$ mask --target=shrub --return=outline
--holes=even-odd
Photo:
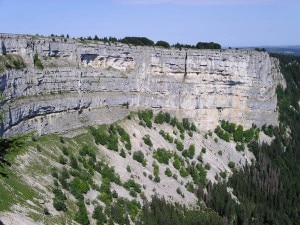
[[[81,198],[82,194],[88,193],[86,192],[89,190],[89,186],[86,181],[79,179],[81,178],[75,177],[70,183],[70,191],[77,199]]]
[[[194,185],[190,182],[188,182],[185,186],[188,191],[193,193],[195,190]]]
[[[170,48],[170,44],[168,42],[164,41],[157,41],[155,45],[156,46],[158,46],[166,48]]]
[[[141,185],[137,183],[132,179],[130,179],[124,183],[123,187],[127,190],[133,189],[135,192],[140,193],[141,193]]]
[[[155,161],[154,161],[152,165],[153,166],[153,170],[154,176],[158,176],[159,172],[159,167]]]
[[[138,112],[138,116],[141,122],[144,121],[145,123],[148,128],[152,128],[152,122],[151,122],[153,117],[153,113],[152,110],[143,110],[145,111],[140,111]]]
[[[153,145],[152,141],[151,140],[149,135],[145,135],[142,139],[143,139],[144,143],[150,147],[154,146]]]
[[[211,168],[209,163],[206,163],[205,165],[205,169],[207,170],[211,170],[209,169]]]
[[[67,199],[65,195],[60,189],[56,188],[53,191],[54,194],[53,203],[54,208],[58,211],[66,211],[67,209],[66,205],[64,201]]]
[[[63,165],[67,164],[67,159],[63,157],[65,156],[61,155],[60,155],[59,159],[59,163]]]
[[[236,168],[235,167],[235,163],[231,161],[228,163],[228,167],[232,169]]]
[[[179,171],[180,174],[183,178],[188,176],[189,174],[188,173],[184,167],[181,167]]]
[[[221,170],[220,175],[223,179],[226,179],[227,175],[227,172],[226,171],[222,171]]]
[[[245,149],[245,148],[244,144],[241,144],[237,143],[236,146],[236,150],[239,151],[244,151]]]
[[[117,183],[115,184],[119,184],[121,183],[119,175],[115,173],[114,168],[112,167],[107,166],[109,165],[104,165],[101,171],[100,172],[101,176],[102,174],[102,178],[107,178],[112,182]]]
[[[126,171],[130,173],[131,171],[131,169],[129,165],[127,165],[126,170],[128,170]]]
[[[91,132],[95,139],[95,143],[97,144],[106,145],[108,141],[109,136],[107,131],[107,127],[106,125],[102,125],[97,128],[99,129],[93,128],[95,127],[90,127]]]
[[[235,130],[233,134],[233,138],[235,142],[243,142],[243,127],[242,125],[238,125],[237,129]]]
[[[124,150],[125,149],[121,149],[120,156],[124,158],[126,158],[126,154]]]
[[[158,162],[166,164],[169,164],[169,159],[174,155],[171,152],[166,150],[167,149],[162,148],[158,148],[154,153],[154,158],[158,160]]]
[[[184,149],[184,145],[183,144],[180,140],[176,139],[175,142],[177,150],[182,151]]]
[[[174,168],[177,168],[175,169],[179,170],[181,166],[181,162],[178,158],[174,160],[173,164]]]
[[[92,217],[94,219],[97,221],[97,225],[105,225],[103,224],[107,222],[107,220],[105,214],[104,215],[103,210],[101,206],[96,206],[94,209]]]
[[[273,125],[268,125],[268,127],[265,123],[262,127],[262,131],[268,136],[272,137],[274,134],[274,129]]]
[[[166,168],[165,173],[166,176],[171,177],[172,176],[172,172],[171,172],[170,168]]]
[[[69,150],[64,146],[63,145],[62,150],[63,154],[66,156],[70,155],[69,154]]]
[[[225,131],[219,126],[217,126],[215,130],[215,132],[220,139],[221,137],[221,139],[226,141],[227,142],[231,141],[230,140],[230,134],[226,131]]]
[[[160,181],[160,177],[159,176],[155,176],[154,178],[154,182],[159,183]]]
[[[114,134],[111,134],[109,137],[107,147],[109,150],[118,151],[118,136]]]
[[[140,163],[142,163],[144,159],[144,155],[143,152],[139,151],[137,151],[133,153],[133,159],[139,162]]]
[[[39,58],[37,53],[35,53],[34,56],[34,66],[38,69],[44,69],[44,67],[40,59]]]
[[[77,204],[78,206],[78,210],[76,214],[75,215],[75,221],[79,223],[80,224],[85,225],[89,225],[90,223],[88,216],[88,214],[83,200],[79,200]]]
[[[195,153],[195,145],[193,144],[191,144],[188,149],[183,151],[182,155],[185,157],[187,157],[191,159],[194,157]]]

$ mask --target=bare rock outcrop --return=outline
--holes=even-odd
[[[249,126],[253,123],[258,125],[278,123],[276,89],[278,84],[286,85],[280,71],[278,61],[264,52],[241,50],[216,50],[166,49],[154,47],[131,46],[118,43],[105,43],[93,41],[82,41],[53,37],[45,37],[21,35],[0,34],[0,55],[15,54],[21,55],[27,65],[26,69],[18,70],[7,70],[0,74],[0,87],[5,99],[2,104],[4,118],[0,134],[5,137],[18,133],[22,133],[35,130],[39,134],[44,134],[52,132],[62,132],[79,128],[83,126],[114,122],[125,117],[132,110],[147,108],[164,109],[180,117],[191,118],[203,130],[212,129],[223,119]],[[43,71],[34,67],[34,57],[36,53],[44,66]]]

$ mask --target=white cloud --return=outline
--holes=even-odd
[[[136,4],[144,5],[146,4],[150,5],[159,4],[167,4],[186,5],[229,5],[245,5],[262,4],[276,2],[280,1],[278,0],[117,0],[118,2],[137,5]]]

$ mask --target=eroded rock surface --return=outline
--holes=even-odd
[[[163,109],[169,111],[179,117],[191,118],[202,130],[213,129],[220,119],[228,120],[248,126],[253,123],[260,126],[264,124],[277,124],[278,118],[276,110],[276,88],[278,84],[285,85],[282,75],[279,69],[279,62],[264,52],[241,50],[212,50],[170,49],[136,46],[130,46],[118,43],[106,43],[91,41],[81,42],[77,40],[54,37],[43,37],[19,35],[0,34],[0,55],[7,54],[20,54],[28,66],[22,70],[8,70],[0,74],[0,86],[6,100],[3,102],[4,118],[0,133],[5,137],[16,134],[35,130],[39,134],[72,130],[83,126],[114,122],[125,117],[132,110],[147,108]],[[35,69],[33,57],[36,53],[44,66],[43,70]]]

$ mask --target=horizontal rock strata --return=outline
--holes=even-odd
[[[5,99],[2,103],[4,117],[1,129],[1,135],[5,137],[18,133],[35,131],[40,134],[73,130],[83,126],[110,123],[123,118],[132,110],[150,108],[166,110],[179,117],[192,119],[203,130],[213,129],[217,125],[219,120],[229,120],[249,127],[253,123],[260,126],[264,124],[277,124],[276,99],[276,88],[278,84],[284,85],[284,81],[279,69],[279,62],[264,52],[241,50],[216,50],[166,49],[155,47],[131,46],[118,43],[106,43],[91,41],[82,41],[53,37],[0,34],[0,55],[15,54],[21,55],[27,65],[26,69],[18,70],[6,70],[0,74],[0,87]],[[34,67],[34,57],[35,53],[45,67],[41,70]]]

